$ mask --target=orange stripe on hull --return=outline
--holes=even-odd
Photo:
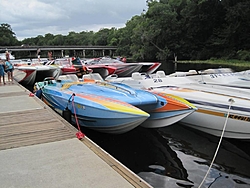
[[[185,110],[190,109],[190,106],[188,104],[184,103],[186,101],[184,98],[183,101],[178,100],[178,98],[174,98],[176,97],[174,95],[170,95],[165,93],[155,92],[153,92],[153,93],[158,95],[166,99],[167,100],[167,104],[164,106],[155,110],[154,112],[161,112],[168,111]]]

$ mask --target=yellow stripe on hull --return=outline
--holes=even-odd
[[[225,117],[227,115],[225,113],[212,111],[210,110],[198,109],[197,112],[207,114],[221,117]]]
[[[198,108],[197,112],[207,114],[216,116],[221,117],[226,117],[227,115],[227,113],[217,112],[209,110],[199,109]],[[229,114],[229,118],[231,119],[243,121],[250,122],[250,117],[246,116],[231,114]]]
[[[133,114],[144,116],[150,117],[148,116],[151,116],[147,113],[136,107],[125,102],[120,101],[109,98],[99,96],[89,95],[80,94],[76,94],[78,97],[87,99],[102,105],[111,110],[121,112]],[[72,94],[74,93],[72,92],[66,91],[68,92],[65,93]]]

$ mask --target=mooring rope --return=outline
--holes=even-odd
[[[231,97],[228,101],[229,103],[230,101],[230,103],[227,114],[226,118],[222,131],[218,145],[213,158],[208,170],[207,171],[207,172],[203,179],[198,188],[200,188],[204,182],[207,177],[208,174],[214,162],[219,150],[221,142],[222,142],[222,138],[223,138],[227,123],[229,117],[229,113],[232,105],[234,102],[234,101]]]
[[[75,120],[78,128],[78,132],[76,133],[76,137],[79,139],[81,139],[85,136],[81,131],[80,127],[76,113],[76,111],[74,103],[74,98],[75,94],[73,93],[71,97],[72,97],[72,105],[74,112]]]

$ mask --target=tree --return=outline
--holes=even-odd
[[[217,37],[222,41],[223,41],[220,46],[222,50],[220,55],[230,59],[235,58],[237,58],[237,53],[241,51],[249,52],[250,55],[250,30],[249,26],[250,22],[250,2],[246,0],[240,0],[236,1],[232,0],[225,0],[221,2],[224,6],[226,12],[225,15],[225,22],[220,32],[218,34],[217,32]]]
[[[19,45],[20,43],[17,39],[14,32],[13,32],[11,27],[10,25],[6,23],[2,23],[0,26],[0,45],[3,46],[10,46]]]
[[[96,45],[108,45],[108,39],[109,33],[109,29],[105,28],[106,29],[101,29],[97,32],[94,34],[93,39],[93,44]]]

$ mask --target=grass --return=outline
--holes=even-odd
[[[217,65],[218,64],[222,65],[235,66],[241,67],[250,68],[250,61],[233,60],[221,60],[215,59],[217,60],[203,60],[187,61],[178,61],[178,63],[197,63],[201,64],[204,63],[209,64],[213,64]]]

